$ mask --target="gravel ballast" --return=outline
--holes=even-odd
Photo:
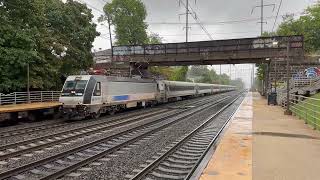
[[[153,135],[145,140],[135,143],[134,146],[129,146],[128,149],[120,150],[119,149],[119,153],[116,153],[111,156],[107,156],[108,161],[96,161],[102,163],[98,166],[91,166],[89,165],[84,168],[90,168],[91,170],[86,172],[80,171],[75,171],[74,173],[82,174],[78,177],[68,177],[66,176],[62,179],[109,179],[120,180],[125,179],[126,175],[131,174],[135,174],[134,170],[139,169],[139,165],[143,164],[147,164],[153,156],[157,156],[159,152],[170,145],[181,137],[189,133],[202,123],[203,123],[206,118],[222,107],[223,106],[219,105],[211,108],[200,114],[195,115],[190,117],[163,130]],[[227,108],[227,109],[217,116],[217,118],[227,120],[230,116],[238,107],[242,101],[242,98],[239,98],[234,104]]]

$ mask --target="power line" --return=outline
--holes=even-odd
[[[105,35],[99,35],[101,36],[98,36],[102,38],[110,41],[110,46],[112,47],[113,45],[112,38],[111,27],[110,22],[110,18],[111,17],[107,16],[108,20],[108,26],[107,26],[102,23],[99,24],[106,27],[107,27],[109,32],[109,37],[103,36]],[[83,3],[87,6],[90,7],[95,10],[103,14],[104,16],[105,14],[105,12],[91,5],[86,3],[82,0],[78,0],[78,1]],[[108,3],[106,1],[102,0],[104,3]],[[111,47],[111,52],[112,50],[112,49]]]
[[[273,25],[272,31],[273,33],[277,20],[280,10],[280,9],[282,5],[283,0],[281,0],[278,8],[276,17]]]
[[[100,0],[100,2],[102,2],[104,4],[109,3],[105,0]]]
[[[179,1],[182,5],[186,7],[187,11],[187,18],[189,13],[201,28],[207,35],[212,41],[213,39],[213,37],[212,36],[203,25],[197,15],[197,14],[189,4],[186,5],[185,3],[180,0]],[[190,14],[189,12],[189,8],[190,8],[192,12]],[[188,0],[187,0],[187,4],[188,2]],[[188,28],[190,27],[185,27]],[[187,24],[188,26],[188,23]]]
[[[216,34],[225,35],[238,34],[242,34],[255,33],[259,33],[259,31],[246,31],[244,32],[237,32],[221,33],[214,33]],[[158,34],[161,36],[184,36],[184,34]],[[199,36],[204,36],[208,34],[203,34],[197,33],[199,34],[190,34],[188,35]]]
[[[261,15],[260,17],[261,19],[259,23],[261,24],[261,37],[263,34],[263,30],[264,32],[263,28],[263,24],[267,22],[264,21],[264,7],[273,6],[273,10],[274,12],[275,4],[264,4],[264,0],[261,0],[261,4],[260,6],[256,6],[252,8],[251,14],[253,14],[253,13],[255,9],[256,8],[260,7],[261,9]]]
[[[209,22],[202,22],[202,24],[207,25],[221,25],[232,24],[241,23],[254,22],[258,20],[260,20],[260,18],[247,18],[249,19],[232,20],[223,21]],[[178,22],[156,22],[148,21],[147,20],[148,24],[152,24],[157,25],[157,24],[164,25],[181,25],[184,23]],[[275,16],[267,16],[269,17],[264,17],[265,21],[267,19],[273,19],[277,17]],[[291,15],[298,16],[304,13],[301,12],[296,12],[298,13],[294,13]],[[196,25],[199,23],[188,23],[192,25]],[[284,16],[288,14],[283,14],[279,16]]]
[[[82,0],[75,0],[77,1],[84,4],[93,9],[103,14],[106,14],[104,12],[97,8],[92,5],[91,5],[87,3]]]
[[[211,40],[213,40],[213,37],[211,35],[204,26],[201,22],[195,11],[194,11],[192,7],[189,8],[192,10],[192,11],[194,15],[194,19],[196,20],[199,25],[207,35],[210,39]]]
[[[190,15],[189,6],[189,0],[185,0],[186,2],[186,6],[183,2],[183,0],[178,0],[179,5],[179,7],[182,3],[186,10],[186,13],[182,14],[179,14],[180,17],[180,15],[184,15],[186,16],[185,27],[186,32],[185,36],[186,38],[186,42],[188,42],[188,36],[189,28],[192,28],[190,27],[189,26],[189,13]]]
[[[189,24],[188,26],[189,20],[188,21],[189,16],[189,0],[186,0],[186,42],[188,42],[188,36]]]

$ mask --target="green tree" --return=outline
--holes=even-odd
[[[306,9],[304,15],[299,17],[300,18],[295,19],[294,16],[289,14],[283,17],[283,22],[279,26],[276,32],[265,32],[262,36],[268,36],[281,35],[285,36],[290,35],[303,35],[305,43],[305,49],[307,53],[316,53],[320,51],[320,4],[318,3],[311,6]],[[265,79],[264,74],[266,68],[266,64],[259,64],[258,67],[258,73],[257,71],[258,80],[256,84],[260,89],[263,85],[260,81]]]
[[[111,23],[115,26],[116,40],[117,38],[116,45],[135,45],[148,43],[149,39],[146,30],[148,26],[144,21],[146,19],[147,13],[146,9],[143,3],[139,0],[112,0],[112,3],[107,3],[104,7],[104,11],[106,14],[106,18],[110,17]],[[100,20],[104,20],[101,17]]]
[[[276,36],[277,36],[277,33],[275,32],[263,32],[262,37]]]
[[[312,53],[316,52],[320,50],[320,4],[319,2],[316,4],[311,6],[306,9],[304,15],[300,16],[297,20],[291,15],[289,14],[283,17],[283,21],[279,26],[276,32],[271,33],[269,32],[265,32],[264,35],[304,35],[305,41],[305,48],[308,53]]]
[[[176,81],[187,81],[187,78],[188,66],[184,66],[182,67],[177,67],[174,69],[174,73],[173,74],[169,79],[169,80]]]
[[[158,35],[160,34],[152,33],[151,33],[148,38],[148,40],[147,44],[161,44],[163,39],[163,38]]]
[[[86,6],[74,1],[69,0],[64,3],[59,0],[0,0],[0,92],[8,92],[26,89],[26,75],[27,63],[30,67],[31,87],[35,89],[57,89],[61,87],[62,83],[60,77],[79,71],[81,69],[85,69],[92,64],[92,57],[91,53],[92,43],[97,34],[95,26],[92,22],[93,16],[90,11]]]
[[[220,76],[219,74],[218,84],[229,85],[231,80],[230,81],[230,77],[226,74],[221,74]]]
[[[243,81],[239,78],[238,78],[234,80],[232,80],[230,81],[230,85],[236,86],[237,87],[241,89],[244,89],[245,86]]]
[[[35,7],[40,3],[32,1],[26,2],[26,6],[22,9],[15,8],[18,7],[24,3],[22,0],[18,1],[0,1],[0,22],[1,20],[0,29],[0,92],[9,92],[10,90],[14,90],[19,89],[25,86],[26,78],[26,68],[28,63],[35,62],[41,63],[41,58],[36,50],[37,46],[36,37],[40,34],[40,30],[32,25],[37,21],[41,21],[38,15],[43,13],[40,9]],[[26,16],[29,19],[25,19]]]
[[[167,66],[150,66],[148,70],[152,75],[161,79],[171,79],[169,78],[173,77],[174,72],[174,68]]]
[[[213,70],[209,70],[207,66],[192,66],[189,72],[188,77],[188,78],[193,79],[196,81],[194,82],[205,83],[222,84],[227,85],[231,84],[231,80],[229,76],[227,74],[223,74],[219,75],[212,69]]]

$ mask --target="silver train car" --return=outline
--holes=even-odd
[[[99,75],[78,75],[74,76],[69,76],[64,84],[59,101],[62,105],[62,112],[67,119],[82,119],[86,117],[98,118],[103,113],[113,114],[119,110],[134,107],[140,107],[151,106],[159,103],[163,103],[177,100],[188,97],[201,96],[210,94],[230,91],[235,90],[235,86],[230,86],[210,84],[183,82],[167,81],[162,80],[158,81],[147,79],[138,79],[122,77],[114,77]]]

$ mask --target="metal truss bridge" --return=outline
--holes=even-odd
[[[149,45],[117,46],[112,47],[112,62],[118,63],[122,62],[126,63],[130,62],[130,64],[134,63],[147,64],[147,66],[171,66],[194,65],[205,65],[228,64],[258,63],[262,63],[274,58],[283,58],[289,56],[293,59],[304,59],[304,40],[303,36],[276,36],[274,37],[263,37],[253,38],[235,39],[223,40],[205,41],[182,43],[153,44]]]

